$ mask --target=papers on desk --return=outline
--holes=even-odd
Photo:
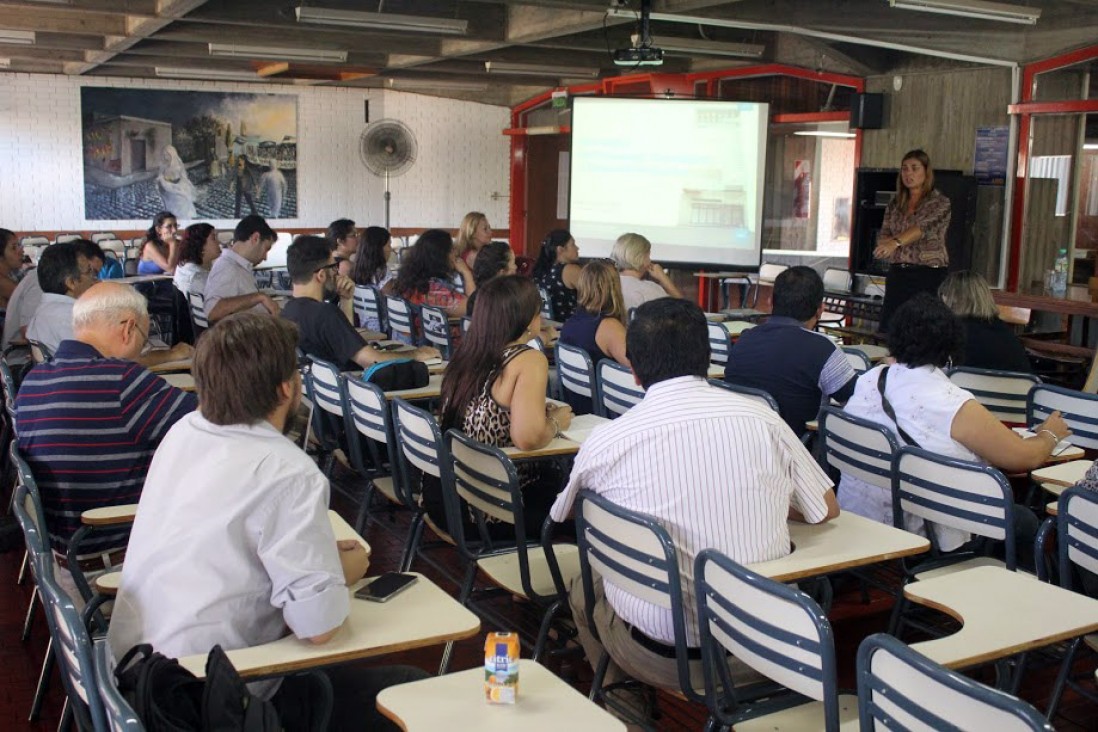
[[[187,358],[164,362],[153,366],[148,369],[154,373],[167,373],[181,371],[190,371],[193,363],[193,358]]]
[[[729,332],[731,336],[735,337],[741,335],[744,331],[754,327],[758,324],[740,320],[729,320],[722,323],[722,324]]]
[[[440,357],[433,358],[427,359],[422,362],[429,367],[441,365],[443,363],[443,359]]]
[[[1084,451],[1080,448],[1072,446],[1070,439],[1063,439],[1055,447],[1052,452],[1052,457],[1069,457],[1074,458],[1084,456]],[[1023,438],[1029,438],[1037,435],[1028,429],[1018,427],[1012,429]]]
[[[611,421],[607,418],[592,414],[574,416],[568,428],[562,431],[562,436],[577,443],[583,443],[594,429]]]

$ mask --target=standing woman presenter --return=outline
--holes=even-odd
[[[904,154],[897,183],[897,194],[886,209],[874,256],[889,262],[880,326],[881,332],[887,332],[892,315],[898,307],[920,291],[935,294],[947,275],[949,262],[946,238],[951,213],[950,200],[934,188],[934,175],[928,155],[920,148]]]

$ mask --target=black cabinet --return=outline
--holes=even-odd
[[[888,265],[872,257],[883,219],[885,208],[895,193],[898,169],[862,169],[857,170],[855,207],[852,224],[852,265],[856,273],[884,274]],[[951,201],[951,222],[946,236],[951,271],[969,269],[971,265],[977,192],[977,178],[952,170],[935,170],[935,187]]]

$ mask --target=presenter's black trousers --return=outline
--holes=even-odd
[[[937,296],[938,289],[948,274],[948,267],[932,267],[920,265],[892,264],[887,272],[885,290],[879,327],[879,332],[887,332],[891,318],[897,308],[916,294],[924,292]]]

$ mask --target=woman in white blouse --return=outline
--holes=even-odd
[[[843,411],[887,427],[902,445],[911,443],[931,452],[959,459],[984,462],[1009,473],[1027,472],[1044,464],[1059,441],[1071,432],[1057,411],[1035,430],[1036,435],[1025,439],[1007,427],[976,400],[973,394],[954,385],[942,370],[961,349],[963,342],[963,325],[941,300],[922,292],[896,309],[888,335],[888,346],[895,364],[878,366],[862,375]],[[892,494],[845,473],[838,488],[840,508],[885,523],[892,523]],[[1016,505],[1015,522],[1019,551],[1032,547],[1032,536],[1036,529],[1036,519],[1029,510]],[[953,551],[972,538],[969,533],[940,527],[935,531],[941,551]],[[909,515],[904,517],[906,529],[926,534],[922,520]],[[878,381],[885,378],[884,394],[895,412],[895,420],[885,412]]]
[[[666,297],[683,298],[682,293],[672,282],[663,268],[651,261],[651,243],[644,237],[635,233],[625,233],[617,239],[611,253],[611,257],[620,275],[624,303],[627,312],[648,301]]]
[[[182,293],[187,296],[192,292],[203,293],[212,263],[222,253],[214,226],[204,223],[188,226],[183,236],[179,261],[173,276],[173,285]]]

